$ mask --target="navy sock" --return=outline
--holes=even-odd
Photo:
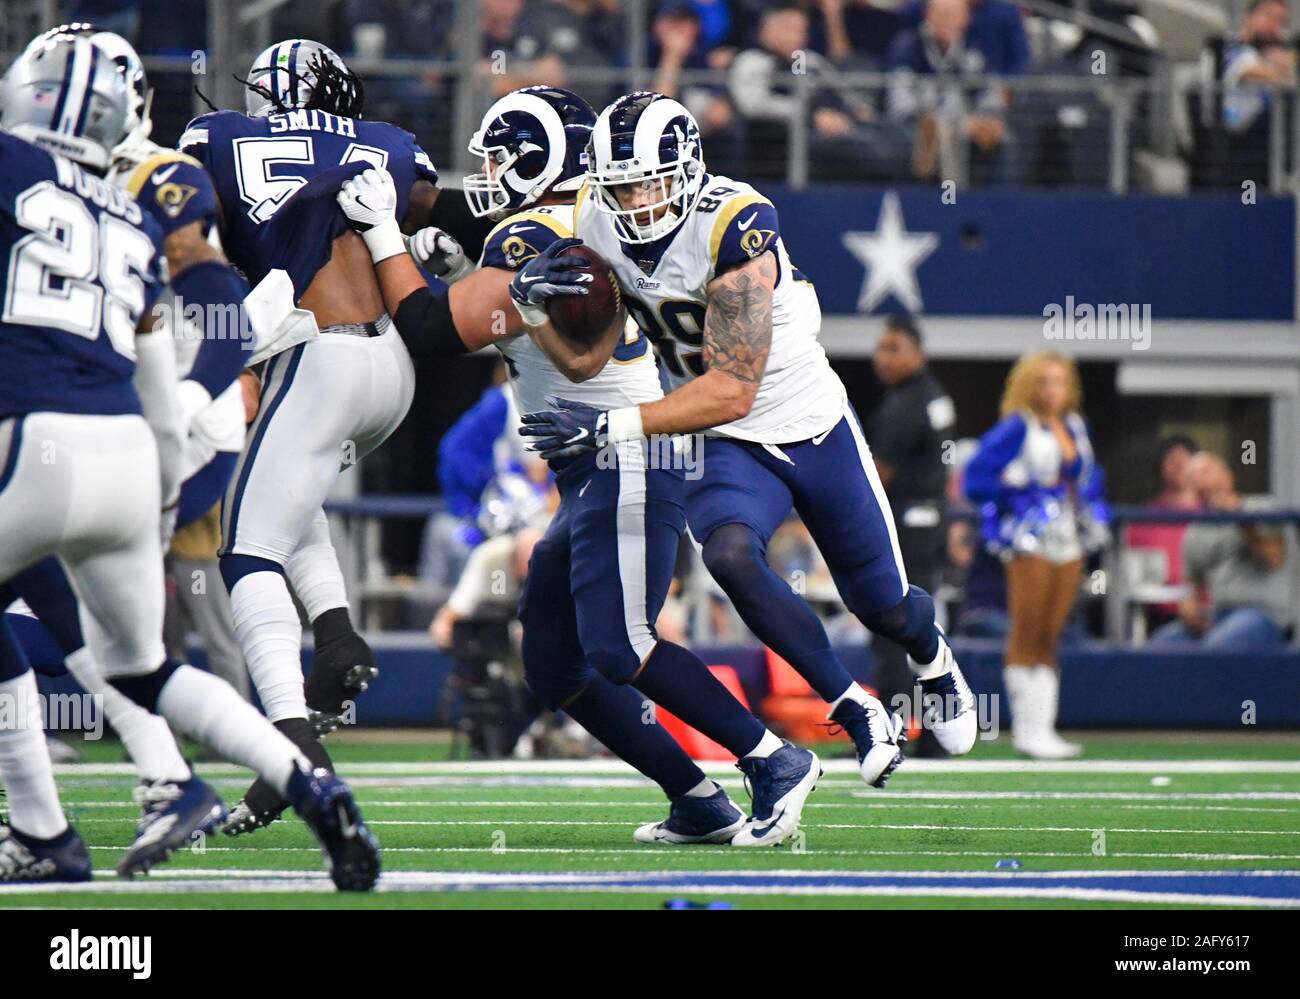
[[[729,523],[714,531],[703,546],[703,559],[710,572],[732,601],[741,617],[759,640],[791,664],[825,701],[834,702],[854,680],[833,652],[821,621],[809,605],[767,564],[763,542],[749,526]]]
[[[630,686],[613,684],[597,673],[579,695],[561,708],[613,753],[659,785],[670,798],[680,797],[705,779],[705,775],[666,730],[656,722],[643,694]]]
[[[709,671],[703,661],[683,647],[661,640],[631,683],[640,691],[690,726],[722,745],[739,758],[752,751],[765,735],[766,729]]]

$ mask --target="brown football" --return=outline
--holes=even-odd
[[[594,249],[584,244],[569,248],[564,254],[580,257],[587,261],[586,271],[590,273],[592,279],[586,286],[588,294],[555,296],[547,300],[546,307],[552,326],[564,337],[582,345],[592,344],[606,331],[622,309],[621,291],[614,271],[607,261]]]

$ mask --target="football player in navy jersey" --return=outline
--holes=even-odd
[[[271,357],[264,372],[262,404],[223,502],[221,572],[230,593],[235,632],[267,716],[318,766],[331,765],[318,737],[336,727],[349,699],[362,692],[377,673],[372,652],[351,624],[347,595],[322,506],[339,472],[382,444],[403,420],[413,396],[414,373],[410,357],[385,309],[365,244],[347,225],[334,200],[341,177],[378,165],[397,178],[399,216],[412,226],[426,221],[437,200],[436,171],[411,134],[387,123],[363,120],[364,85],[328,47],[309,39],[288,39],[260,53],[247,76],[246,113],[219,110],[193,120],[181,137],[180,148],[206,166],[218,193],[220,237],[231,260],[255,283],[282,270],[292,284],[294,302],[320,328],[318,337]],[[225,831],[236,835],[272,822],[289,803],[260,780],[235,809]],[[316,643],[313,667],[304,688],[301,657],[301,627],[289,583],[307,611]]]
[[[638,440],[597,458],[595,452],[553,465],[562,502],[545,535],[534,549],[520,606],[525,676],[531,689],[549,707],[566,711],[611,750],[658,783],[670,800],[669,816],[635,829],[637,842],[671,844],[731,842],[747,818],[719,785],[705,776],[647,710],[647,697],[729,749],[749,768],[755,801],[779,800],[780,811],[763,842],[778,843],[792,835],[821,770],[817,755],[786,743],[764,727],[688,649],[658,637],[654,625],[668,590],[682,532],[683,464],[649,455],[646,443]],[[587,349],[553,329],[531,293],[544,286],[553,294],[578,294],[586,277],[582,261],[567,256],[586,145],[595,116],[584,100],[565,89],[537,86],[506,94],[489,108],[468,147],[483,160],[483,171],[465,178],[465,193],[475,214],[495,219],[477,270],[442,295],[432,294],[400,241],[395,214],[396,193],[386,172],[372,169],[345,183],[338,201],[370,247],[386,300],[415,356],[451,356],[494,343],[507,361],[512,391],[521,410],[540,408],[562,391],[600,408],[649,402],[663,396],[657,366],[645,336],[620,308],[607,334],[616,344],[578,385],[564,369],[583,365]],[[423,229],[411,242],[422,264],[452,271],[455,247],[442,245],[442,234]],[[776,757],[791,761],[785,770],[798,778],[779,790],[772,779]]]
[[[169,319],[183,310],[183,298],[164,291],[159,300],[165,304],[151,333],[136,337],[138,392],[151,403],[145,410],[158,443],[164,508],[163,543],[166,548],[173,526],[180,529],[218,503],[243,442],[245,420],[241,388],[235,378],[248,359],[244,330],[229,322],[224,328],[200,329],[198,338]],[[162,229],[164,251],[175,268],[185,260],[208,255],[220,266],[225,258],[202,247],[215,221],[215,196],[209,179],[192,159],[151,142],[150,93],[139,56],[123,37],[79,22],[54,28],[33,40],[27,48],[33,51],[61,34],[88,38],[125,79],[128,100],[124,139],[111,150],[107,179],[129,192]],[[58,652],[31,661],[36,671],[54,675],[68,672],[102,704],[104,714],[123,742],[145,785],[185,778],[190,773],[166,723],[112,688],[96,666],[80,625],[78,602],[57,560],[52,557],[16,575],[0,592],[0,605],[21,597],[46,630],[50,648]],[[232,274],[223,280],[228,292],[246,290],[243,280]],[[209,290],[188,279],[180,282],[185,294],[206,294]],[[189,307],[231,304],[218,297],[211,302],[190,300]],[[12,659],[7,668],[18,671],[22,664]],[[0,660],[10,651],[0,642]]]
[[[347,786],[325,771],[315,771],[296,748],[221,680],[168,658],[162,644],[161,487],[157,446],[142,413],[150,404],[134,387],[137,336],[151,327],[145,319],[162,286],[164,235],[132,197],[103,180],[111,151],[124,137],[129,88],[118,69],[88,38],[57,36],[22,54],[5,76],[0,138],[0,252],[5,258],[0,331],[0,539],[0,584],[52,554],[62,560],[80,602],[96,662],[118,691],[229,758],[255,769],[290,799],[326,849],[339,888],[368,889],[378,877],[378,845],[364,825]],[[15,723],[0,729],[0,766],[9,796],[10,824],[0,829],[0,880],[82,880],[90,876],[88,853],[62,814],[42,737],[39,703],[30,670],[0,673],[0,695],[18,708]],[[125,876],[147,869],[225,818],[225,806],[210,787],[188,773],[143,788],[145,811],[134,844],[117,868]],[[174,290],[198,302],[238,304],[244,287],[206,241],[166,246]]]

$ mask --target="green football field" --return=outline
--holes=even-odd
[[[1085,760],[1050,765],[1017,760],[1004,743],[982,743],[962,761],[907,761],[884,790],[867,789],[858,779],[844,742],[820,748],[827,771],[805,811],[801,834],[786,847],[755,851],[722,846],[656,847],[633,844],[632,828],[667,814],[658,789],[614,761],[450,763],[446,737],[438,732],[351,732],[329,738],[330,748],[385,849],[381,890],[364,897],[334,893],[311,835],[295,817],[237,840],[217,835],[176,856],[149,876],[125,882],[111,871],[134,831],[133,774],[116,743],[85,744],[85,762],[59,769],[64,804],[90,846],[98,874],[92,885],[0,887],[0,907],[241,907],[516,908],[661,907],[672,898],[744,908],[801,907],[1300,907],[1300,736],[1290,733],[1072,733],[1088,747]],[[247,785],[248,773],[230,765],[199,765],[232,805]],[[735,768],[711,764],[709,770],[744,808],[748,800]]]

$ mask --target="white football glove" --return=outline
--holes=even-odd
[[[420,230],[409,239],[410,252],[418,265],[449,285],[469,275],[474,269],[474,263],[467,258],[461,245],[451,236],[438,228],[430,226]]]
[[[372,167],[343,183],[336,200],[354,230],[361,234],[375,263],[406,252],[406,247],[396,218],[397,194],[392,177],[386,170]]]

